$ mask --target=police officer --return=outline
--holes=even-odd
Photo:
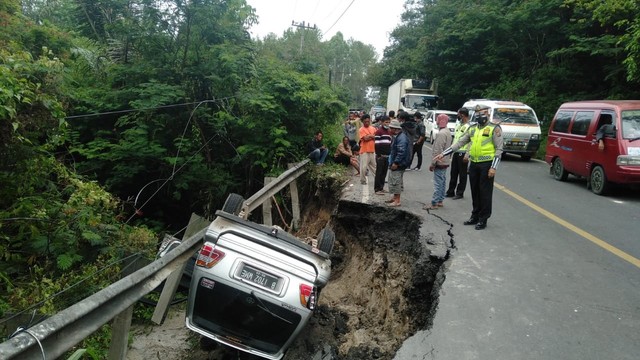
[[[453,200],[462,199],[466,188],[467,180],[468,157],[466,153],[468,149],[469,143],[454,152],[452,156],[449,187],[446,193],[446,197],[452,197]],[[453,144],[459,141],[461,137],[465,134],[470,126],[469,121],[469,110],[463,107],[458,110],[458,116],[459,122],[456,126],[454,134]]]
[[[489,122],[489,108],[478,105],[475,109],[474,119],[477,123],[471,126],[466,133],[454,144],[435,157],[434,162],[470,143],[468,152],[470,161],[469,172],[469,181],[471,190],[473,207],[470,219],[465,221],[463,225],[475,225],[475,230],[481,230],[485,228],[492,211],[492,198],[494,178],[502,154],[503,140],[500,126]]]

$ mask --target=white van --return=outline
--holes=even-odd
[[[503,147],[503,153],[508,153],[519,154],[523,160],[528,161],[535,155],[539,148],[541,139],[541,131],[538,119],[533,109],[522,102],[512,101],[481,99],[472,99],[464,103],[463,107],[469,109],[471,122],[473,122],[474,109],[478,105],[489,108],[489,120],[494,123],[499,124],[502,130],[504,140]]]

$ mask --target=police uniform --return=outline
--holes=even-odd
[[[492,198],[494,178],[487,175],[490,169],[497,169],[502,153],[503,142],[502,131],[499,125],[490,123],[487,119],[485,124],[477,123],[469,127],[468,131],[454,144],[449,148],[443,151],[442,155],[447,155],[460,149],[467,144],[469,144],[468,150],[470,163],[468,172],[471,191],[473,208],[470,219],[464,222],[465,225],[474,225],[477,230],[484,229],[492,211]]]

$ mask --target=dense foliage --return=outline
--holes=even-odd
[[[410,0],[401,25],[392,32],[392,45],[386,49],[384,59],[370,75],[371,82],[385,88],[399,78],[415,77],[439,80],[439,93],[445,98],[444,107],[455,110],[468,98],[498,98],[524,101],[535,109],[541,119],[550,120],[558,106],[563,101],[601,98],[616,99],[631,99],[640,96],[640,75],[638,71],[640,44],[640,7],[635,0],[609,1],[581,0],[476,1],[461,0]]]

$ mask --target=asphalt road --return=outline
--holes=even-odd
[[[515,156],[509,156],[501,163],[496,179],[493,214],[485,230],[478,231],[461,223],[470,216],[471,202],[469,188],[462,200],[445,199],[445,208],[428,212],[422,209],[422,205],[430,201],[433,187],[432,174],[423,165],[423,172],[407,172],[401,209],[419,214],[432,226],[437,227],[434,217],[453,224],[452,231],[456,245],[441,292],[433,327],[427,331],[420,331],[406,341],[396,355],[396,359],[640,359],[640,190],[616,189],[611,196],[598,196],[587,190],[585,180],[570,176],[568,183],[553,180],[546,163],[537,161],[524,162]],[[372,195],[372,178],[370,184],[358,189],[363,202],[382,203],[382,196]],[[425,160],[432,150],[424,148]]]

